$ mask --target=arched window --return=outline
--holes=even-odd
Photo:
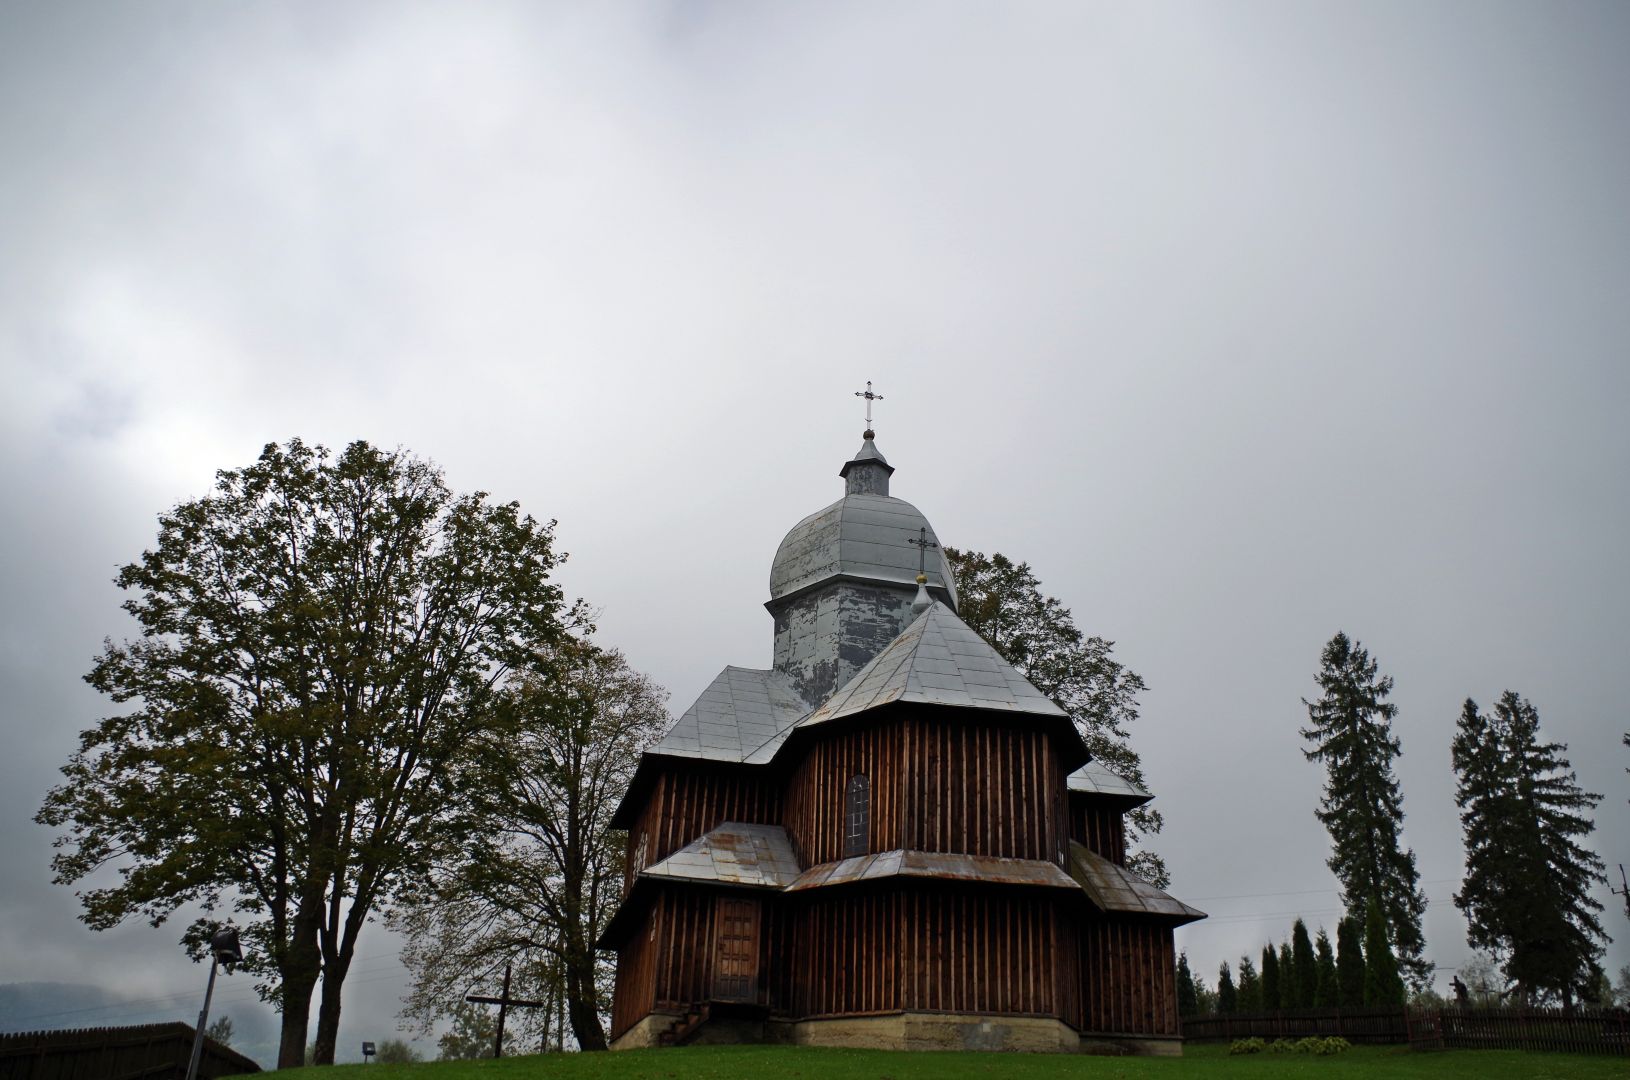
[[[869,847],[869,783],[866,776],[857,774],[847,783],[846,796],[845,820],[843,841],[843,854],[845,858],[867,854]]]

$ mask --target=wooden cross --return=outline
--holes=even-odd
[[[926,527],[920,527],[920,537],[915,539],[908,539],[908,543],[919,548],[919,578],[926,578],[926,550],[931,549],[936,549],[940,546],[935,542],[926,540]]]
[[[547,1002],[514,999],[509,996],[511,977],[511,965],[506,965],[501,995],[497,997],[474,995],[466,995],[466,1001],[472,1003],[497,1004],[499,1008],[495,1042],[494,1058],[501,1058],[502,1053],[506,1013],[509,1007],[526,1008],[547,1008]]]
[[[872,383],[869,379],[866,384],[866,390],[862,392],[858,391],[853,395],[866,399],[866,438],[872,438],[872,401],[883,399],[883,395],[874,393],[872,389]]]

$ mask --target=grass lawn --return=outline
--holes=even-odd
[[[1259,1077],[1292,1080],[1575,1080],[1628,1080],[1630,1065],[1624,1058],[1509,1051],[1452,1051],[1419,1054],[1402,1047],[1355,1048],[1338,1056],[1318,1057],[1297,1054],[1228,1056],[1226,1044],[1190,1045],[1182,1059],[1025,1054],[903,1052],[787,1047],[693,1047],[594,1054],[538,1055],[479,1061],[387,1066],[355,1065],[289,1071],[277,1075],[304,1080],[526,1080],[541,1078],[568,1080],[995,1080],[999,1078],[1066,1080],[1242,1080]]]

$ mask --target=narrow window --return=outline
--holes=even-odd
[[[869,785],[866,775],[855,775],[848,783],[846,793],[845,829],[843,840],[843,854],[845,858],[867,854],[869,846]]]

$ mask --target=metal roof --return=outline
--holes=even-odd
[[[770,574],[771,602],[837,577],[880,581],[913,588],[919,565],[919,547],[909,542],[920,539],[925,527],[927,541],[938,545],[938,537],[922,513],[909,503],[889,495],[849,494],[799,522],[786,534],[775,555]],[[956,603],[955,584],[942,546],[928,549],[925,569],[929,587]]]
[[[642,871],[640,877],[693,881],[755,888],[782,889],[791,884],[799,875],[798,863],[786,831],[780,826],[727,822]]]
[[[1063,717],[1067,714],[1026,680],[947,606],[937,601],[857,674],[852,680],[797,725],[801,729],[897,701],[958,706]]]
[[[1180,924],[1205,918],[1206,914],[1170,896],[1128,870],[1091,851],[1073,840],[1070,844],[1070,873],[1102,912],[1145,914],[1173,919]]]
[[[660,755],[701,758],[738,762],[747,760],[757,751],[768,746],[771,754],[808,708],[785,675],[773,671],[731,667],[726,667],[648,753]]]
[[[1091,761],[1068,776],[1067,783],[1069,791],[1117,798],[1131,801],[1131,805],[1142,805],[1154,797],[1145,789],[1121,777],[1097,761]]]
[[[814,867],[800,874],[785,889],[790,892],[893,877],[913,877],[943,880],[976,881],[1078,890],[1080,885],[1056,865],[1047,861],[906,850],[893,851],[854,857]]]

